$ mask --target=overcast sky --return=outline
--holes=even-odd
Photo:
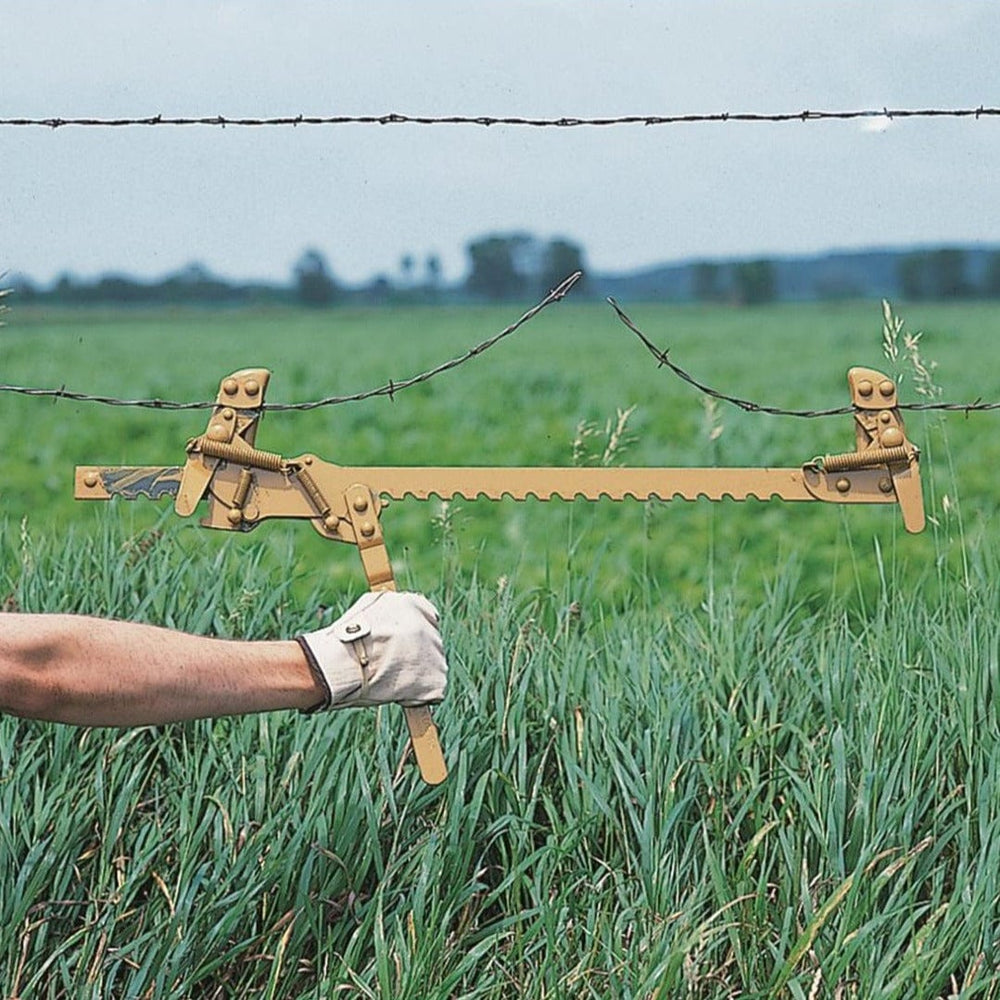
[[[440,255],[448,278],[462,276],[468,239],[490,231],[529,230],[545,238],[561,234],[583,244],[591,270],[612,271],[691,257],[784,253],[876,246],[1000,240],[1000,118],[765,125],[717,124],[571,129],[460,126],[358,125],[287,128],[0,128],[0,268],[47,281],[64,269],[86,277],[111,269],[156,277],[195,260],[228,277],[285,279],[305,246],[321,249],[338,278],[350,282],[398,272],[401,255]],[[1000,105],[1000,5],[993,1],[687,0],[624,3],[611,0],[341,0],[169,0],[0,0],[0,117],[405,114],[543,117]]]

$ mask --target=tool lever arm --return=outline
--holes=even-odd
[[[348,488],[344,496],[349,516],[354,526],[359,550],[369,586],[374,591],[395,591],[397,588],[378,518],[380,502],[367,485],[357,484]],[[447,776],[447,767],[443,757],[437,730],[428,706],[404,707],[412,748],[424,782],[433,785],[441,784]]]

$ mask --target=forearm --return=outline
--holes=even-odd
[[[296,642],[245,642],[206,638],[147,625],[70,615],[1,614],[0,619],[0,711],[33,718],[84,725],[140,725],[288,708],[301,709],[313,707],[325,696]]]

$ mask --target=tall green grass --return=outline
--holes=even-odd
[[[995,996],[1000,858],[1000,736],[996,708],[1000,647],[996,626],[1000,548],[970,553],[968,590],[904,588],[890,576],[864,609],[836,599],[815,610],[802,600],[800,565],[766,573],[767,601],[750,601],[726,583],[699,607],[647,581],[621,609],[607,609],[595,592],[599,574],[578,570],[559,592],[447,573],[431,595],[441,607],[452,668],[450,695],[438,712],[452,774],[444,786],[429,790],[401,760],[403,720],[392,710],[303,717],[285,713],[122,731],[0,720],[0,985],[5,995],[31,997],[174,997],[283,996],[452,997]],[[198,632],[254,638],[292,635],[323,617],[321,594],[292,602],[284,578],[266,571],[263,547],[189,558],[175,523],[136,538],[115,514],[95,538],[35,536],[9,526],[1,542],[10,606],[153,619]]]
[[[0,718],[0,994],[28,998],[400,997],[545,998],[963,998],[1000,996],[1000,824],[999,563],[989,418],[910,417],[907,431],[922,446],[930,528],[921,539],[904,535],[896,511],[771,504],[394,504],[383,518],[400,579],[439,603],[452,672],[448,698],[437,712],[452,775],[432,790],[402,761],[404,725],[395,709],[303,717],[289,712],[132,730],[85,729]],[[354,552],[322,541],[307,528],[268,526],[248,537],[208,532],[143,504],[76,507],[65,497],[75,462],[172,462],[191,429],[182,415],[124,413],[5,398],[0,562],[4,607],[110,615],[242,639],[288,637],[336,616],[362,586]],[[609,334],[595,309],[561,312],[483,375],[425,387],[384,406],[266,420],[257,443],[288,453],[310,450],[346,462],[563,462],[603,458],[605,422],[636,401],[629,463],[791,464],[844,445],[845,427],[709,411]],[[274,398],[302,398],[381,381],[386,350],[410,373],[499,327],[495,311],[333,316],[343,337],[372,346],[371,355],[337,353],[336,385],[315,361],[332,340],[313,317],[224,315],[44,318],[2,335],[9,380],[119,392],[126,374],[137,395],[204,397],[204,377],[255,362],[272,365],[288,379]],[[708,381],[752,397],[794,406],[841,403],[848,364],[900,368],[912,400],[913,359],[881,357],[876,306],[733,311],[658,309],[632,316]],[[909,315],[952,398],[993,397],[984,366],[966,364],[1000,326],[995,307]],[[183,358],[194,337],[209,345],[197,372]]]

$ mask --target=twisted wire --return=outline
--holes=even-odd
[[[83,117],[61,116],[0,118],[0,127],[44,127],[52,130],[67,127],[111,128],[168,126],[249,127],[284,127],[362,125],[473,126],[506,126],[540,128],[608,127],[640,125],[644,127],[687,124],[730,123],[772,123],[836,121],[867,119],[978,119],[1000,116],[1000,107],[981,105],[976,107],[874,108],[839,110],[806,110],[783,112],[725,112],[575,117],[570,116],[546,117],[470,115],[417,115],[393,112],[373,115],[312,115],[300,114],[269,117],[189,116],[171,116],[160,114],[141,117]]]
[[[677,377],[703,394],[735,406],[747,412],[794,417],[809,418],[844,415],[854,413],[854,407],[849,405],[819,409],[791,409],[734,396],[710,386],[701,381],[670,359],[668,349],[661,349],[638,327],[622,309],[615,299],[609,297],[607,301],[624,325],[639,339],[661,367],[665,367]],[[969,413],[990,411],[1000,409],[1000,402],[984,402],[978,398],[970,403],[948,402],[899,403],[897,409],[915,411],[944,411]]]
[[[391,399],[399,392],[427,381],[462,365],[486,351],[518,330],[550,305],[563,299],[582,276],[582,272],[576,271],[563,280],[541,300],[500,332],[477,344],[463,354],[418,374],[399,381],[390,380],[384,384],[368,390],[344,395],[332,395],[320,399],[295,403],[263,403],[259,409],[274,411],[305,411],[350,402],[356,402],[385,395]],[[65,385],[57,389],[0,384],[0,392],[35,397],[41,397],[114,406],[148,408],[160,410],[188,410],[209,409],[217,405],[215,400],[188,402],[160,399],[128,399],[68,390]]]

